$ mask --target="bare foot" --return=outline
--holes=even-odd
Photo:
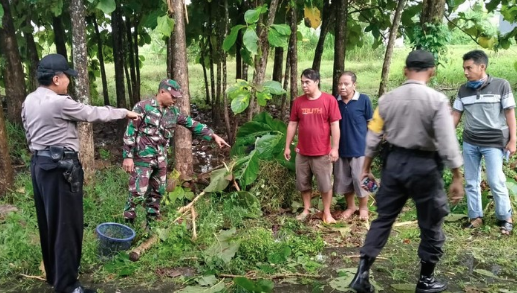
[[[359,219],[363,221],[367,221],[369,218],[369,213],[368,209],[359,209]]]
[[[332,215],[328,214],[330,215],[323,215],[322,219],[325,224],[335,224],[336,222],[336,221],[332,216]]]
[[[340,220],[347,220],[358,211],[355,207],[353,208],[348,208],[344,211],[341,214],[338,218]]]

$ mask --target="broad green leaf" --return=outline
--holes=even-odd
[[[253,24],[257,22],[259,18],[262,11],[259,9],[253,9],[246,11],[244,17],[246,23],[249,24]]]
[[[242,113],[244,111],[248,108],[249,104],[250,95],[243,92],[233,99],[231,103],[231,107],[232,111],[236,114]]]
[[[174,28],[174,20],[166,15],[157,18],[157,26],[155,30],[158,33],[165,37],[169,37],[171,34]]]
[[[115,0],[99,0],[99,2],[96,7],[96,8],[100,10],[104,13],[106,14],[110,14],[116,9],[116,5]]]
[[[250,292],[255,292],[256,288],[255,283],[251,280],[247,278],[243,277],[235,277],[233,281],[236,285]]]
[[[241,56],[246,64],[250,66],[253,66],[253,59],[250,52],[244,47],[242,47],[240,51],[241,55]]]
[[[287,46],[288,38],[287,36],[283,36],[279,34],[276,30],[272,29],[271,28],[268,32],[268,41],[271,46],[276,47],[285,47]]]
[[[277,81],[267,81],[263,83],[263,87],[267,89],[271,94],[276,95],[281,95],[286,93],[287,92],[283,89],[281,84]]]
[[[255,137],[262,135],[262,134],[258,133],[261,132],[268,133],[272,131],[271,127],[269,125],[259,122],[255,121],[251,121],[246,123],[239,128],[237,135],[238,139],[240,137],[245,137],[249,135],[254,134],[256,134],[252,136]]]
[[[274,24],[270,27],[273,29],[277,31],[280,35],[284,36],[288,36],[291,34],[291,30],[289,26],[286,24]]]
[[[253,150],[246,158],[249,159],[245,163],[241,165],[240,170],[236,170],[234,173],[237,180],[238,179],[241,186],[245,187],[249,185],[254,182],[257,178],[259,169],[259,160],[257,151]]]
[[[248,28],[244,34],[243,37],[243,41],[244,45],[249,52],[250,52],[252,56],[257,55],[258,51],[258,43],[259,39],[254,29]]]
[[[272,97],[270,93],[265,91],[261,92],[256,92],[257,102],[260,106],[266,106],[268,100],[271,100]]]
[[[225,288],[225,282],[221,282],[212,287],[206,288],[208,287],[194,286],[187,286],[186,288],[179,290],[174,291],[178,293],[214,293],[221,292],[226,289]]]
[[[261,137],[256,141],[255,148],[259,154],[260,158],[265,159],[272,159],[272,155],[273,151],[278,144],[284,136],[281,134],[276,134],[274,135],[268,134]],[[282,148],[284,147],[283,145]]]
[[[226,178],[227,172],[228,171],[225,168],[212,171],[211,176],[210,184],[202,191],[207,192],[218,192],[222,191],[228,186],[229,182],[230,181]]]
[[[232,28],[230,34],[227,35],[223,42],[223,50],[225,51],[229,51],[233,46],[236,40],[240,29],[246,27],[243,25],[237,25],[233,27]]]
[[[219,235],[216,236],[217,240],[204,252],[205,256],[210,260],[216,257],[220,259],[225,263],[229,263],[235,255],[238,250],[240,245],[240,241],[234,241],[232,236],[236,233],[235,227],[227,231],[221,231]]]
[[[63,10],[63,0],[52,0],[50,6],[49,4],[51,12],[56,16],[56,17],[61,15]]]
[[[273,291],[274,285],[273,281],[264,279],[262,279],[257,281],[259,292],[263,292],[268,293]]]
[[[446,216],[444,220],[447,222],[455,222],[468,217],[467,215],[463,214],[448,214],[450,215]]]
[[[207,276],[203,276],[196,279],[197,283],[201,286],[211,286],[217,283],[217,278],[214,276],[216,275],[205,275]]]

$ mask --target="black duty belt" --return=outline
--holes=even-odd
[[[393,145],[391,145],[391,151],[395,152],[404,153],[409,153],[416,156],[420,157],[424,157],[433,158],[437,155],[437,152],[435,151],[428,151],[416,149],[411,149],[400,147]]]
[[[78,159],[78,153],[74,151],[69,151],[65,150],[63,153],[63,158],[61,159]],[[52,158],[51,153],[49,150],[36,150],[35,153],[36,156],[47,157]]]

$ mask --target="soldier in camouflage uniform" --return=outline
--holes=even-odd
[[[214,140],[220,147],[229,146],[225,141],[205,125],[180,112],[179,108],[174,105],[177,99],[182,97],[180,86],[175,80],[165,79],[160,82],[156,97],[139,102],[134,106],[133,111],[142,114],[143,118],[137,121],[129,121],[124,137],[123,158],[123,169],[131,175],[129,182],[129,197],[124,210],[124,218],[129,222],[133,222],[136,217],[135,206],[142,205],[146,208],[148,221],[160,217],[160,201],[166,189],[167,150],[177,124],[189,129],[196,135],[202,136],[205,140]]]

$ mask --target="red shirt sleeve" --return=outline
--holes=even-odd
[[[291,109],[289,121],[299,122],[298,111],[298,98],[296,98],[293,102],[292,109]]]
[[[330,105],[329,122],[331,122],[331,123],[342,119],[338,104],[337,100],[332,96],[330,94]]]

